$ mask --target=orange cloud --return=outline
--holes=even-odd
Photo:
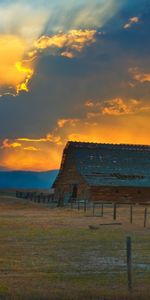
[[[62,147],[63,146],[59,145],[57,141],[49,142],[41,142],[42,138],[38,142],[32,141],[29,139],[22,139],[20,146],[16,139],[12,141],[8,140],[3,141],[1,149],[0,164],[3,167],[7,169],[20,170],[29,170],[42,171],[51,169],[58,168],[60,163]]]
[[[17,141],[26,142],[38,142],[36,143],[47,142],[48,141],[47,138],[31,139],[33,138],[17,138]]]
[[[62,138],[63,144],[65,144],[68,140],[79,141],[95,142],[114,143],[125,143],[150,144],[150,139],[148,139],[148,134],[150,129],[149,118],[149,114],[146,115],[143,113],[139,115],[118,115],[117,118],[113,116],[109,115],[105,115],[100,118],[100,116],[96,116],[90,119],[86,117],[78,122],[75,127],[68,126],[69,124],[65,127],[58,129],[58,131]]]
[[[141,20],[139,18],[135,16],[135,17],[130,18],[128,23],[127,23],[122,27],[125,29],[127,29],[131,27],[133,23],[134,24],[135,24],[139,22]]]
[[[17,148],[23,146],[21,144],[15,141],[14,142],[10,142],[9,139],[5,139],[2,144],[1,149],[10,148]]]
[[[75,54],[71,52],[66,50],[67,51],[62,52],[61,55],[62,57],[66,57],[70,59],[74,58],[75,56]]]
[[[89,118],[86,110],[84,118],[79,119],[78,122],[75,122],[75,126],[71,126],[73,119],[70,124],[68,119],[67,126],[57,128],[57,132],[61,137],[64,145],[67,140],[81,141],[115,143],[125,143],[150,144],[150,140],[149,136],[150,126],[149,120],[150,114],[150,106],[148,110],[141,109],[136,113],[131,112],[131,108],[124,107],[123,103],[119,101],[119,105],[121,105],[121,114],[119,106],[119,111],[113,108],[109,111],[105,111],[105,114],[99,114],[93,113],[93,118]],[[135,107],[139,105],[136,100],[132,99],[130,102],[131,107]],[[122,105],[123,107],[123,113],[122,110]]]
[[[88,100],[85,102],[85,106],[90,108],[95,106],[95,104],[92,100]]]
[[[137,68],[130,68],[129,71],[133,77],[134,80],[139,82],[141,83],[150,82],[150,73],[146,73],[141,71]]]
[[[55,143],[59,145],[60,143],[61,145],[61,137],[59,136],[57,136],[49,133],[45,136],[47,137],[38,138],[40,139],[24,138],[17,138],[16,141],[19,141],[29,143],[38,143],[36,144],[43,143]]]
[[[26,44],[24,40],[13,35],[0,35],[0,76],[1,90],[4,86],[6,88],[7,92],[10,91],[15,92],[13,91],[19,92],[19,90],[27,90],[27,84],[29,80],[33,73],[33,70],[29,67],[23,66],[23,62],[21,62],[23,59],[24,54],[26,50]]]
[[[96,30],[71,30],[67,33],[62,32],[58,34],[50,36],[42,36],[29,46],[27,41],[25,39],[18,37],[14,35],[0,35],[0,76],[1,88],[0,93],[1,95],[10,93],[13,95],[18,95],[22,91],[28,92],[28,85],[34,73],[34,66],[36,62],[35,60],[38,56],[41,53],[47,49],[49,49],[53,55],[57,55],[64,56],[69,58],[73,58],[87,46],[95,42]]]
[[[26,66],[25,65],[24,67],[22,62],[17,62],[16,65],[17,70],[22,74],[24,74],[24,78],[25,77],[23,82],[17,84],[16,87],[16,91],[18,95],[20,91],[24,91],[28,92],[29,91],[28,86],[28,84],[33,75],[34,72],[33,69],[30,68]]]
[[[58,154],[55,148],[55,150],[51,149],[44,149],[46,150],[36,151],[26,151],[28,150],[14,151],[8,152],[3,154],[3,158],[1,160],[1,166],[2,166],[7,169],[14,170],[28,170],[43,171],[47,170],[54,169],[59,166],[60,162],[61,154],[59,151]]]
[[[31,151],[37,151],[41,150],[35,147],[31,146],[32,147],[27,147],[23,148],[24,150]]]
[[[79,119],[61,119],[57,121],[58,127],[62,128],[67,124],[69,124],[69,126],[75,126],[78,121],[79,123]]]
[[[139,109],[139,101],[138,101],[134,99],[129,100],[127,104],[126,104],[122,98],[116,98],[111,100],[105,101],[105,107],[103,107],[102,112],[103,115],[113,115],[115,116],[127,114],[131,114],[137,112]]]
[[[82,108],[83,117],[77,118],[71,118],[59,119],[53,131],[43,137],[35,138],[17,138],[13,140],[6,139],[2,142],[0,161],[0,165],[9,169],[40,170],[46,170],[59,168],[62,152],[65,145],[68,140],[77,141],[97,142],[108,143],[119,143],[150,144],[149,132],[150,130],[150,124],[149,120],[150,116],[150,108],[145,105],[138,100],[134,99],[127,100],[119,98],[108,100],[103,102],[90,100],[86,101]]]
[[[123,115],[136,114],[142,111],[150,110],[150,106],[149,108],[148,106],[143,104],[141,101],[134,99],[130,99],[127,101],[121,98],[116,98],[114,99],[106,100],[102,102],[97,101],[95,102],[91,100],[89,100],[85,102],[85,107],[88,111],[87,116],[89,118],[93,118],[103,115],[118,116]]]
[[[84,48],[92,43],[96,41],[95,35],[96,37],[96,30],[71,30],[66,33],[62,32],[58,34],[51,36],[42,36],[36,41],[34,45],[36,49],[41,51],[45,49],[51,48],[52,49],[54,48],[62,50],[60,52],[60,56],[65,56],[69,58],[73,58],[76,54],[76,52],[81,52]],[[65,47],[65,52],[64,50]],[[35,51],[34,54],[35,56]]]

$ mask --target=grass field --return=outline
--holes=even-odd
[[[129,299],[150,299],[150,219],[146,229],[143,228],[143,207],[136,207],[135,209],[133,225],[129,224],[128,207],[119,209],[117,222],[121,222],[122,225],[99,226],[99,224],[112,222],[112,212],[111,208],[105,209],[105,213],[103,219],[99,216],[94,217],[89,209],[85,214],[82,210],[78,211],[74,209],[66,208],[51,208],[47,205],[33,203],[3,195],[0,199],[0,299],[67,299],[118,299],[122,300]],[[126,238],[129,234],[132,238],[133,244],[133,292],[128,294],[127,287],[126,254]],[[89,226],[98,230],[90,229]]]

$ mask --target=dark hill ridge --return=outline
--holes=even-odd
[[[22,171],[0,171],[0,188],[3,189],[47,189],[51,188],[52,185],[58,173],[58,170],[52,170],[50,171],[42,172]]]

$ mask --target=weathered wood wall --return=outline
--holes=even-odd
[[[90,197],[92,201],[108,201],[129,202],[138,203],[147,202],[149,201],[150,203],[150,188],[145,188],[123,187],[103,187],[97,186],[99,187],[91,187],[90,193]]]
[[[77,185],[77,199],[84,199],[88,197],[88,186],[80,174],[78,173],[74,164],[71,164],[69,167],[65,166],[59,176],[58,179],[55,184],[55,199],[59,200],[61,197],[66,202],[70,201],[71,199],[73,186],[76,185]]]

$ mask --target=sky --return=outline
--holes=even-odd
[[[59,168],[63,149],[68,140],[75,141],[111,143],[146,144],[150,145],[150,11],[150,0],[38,0],[0,0],[0,170],[26,170],[43,171]]]

